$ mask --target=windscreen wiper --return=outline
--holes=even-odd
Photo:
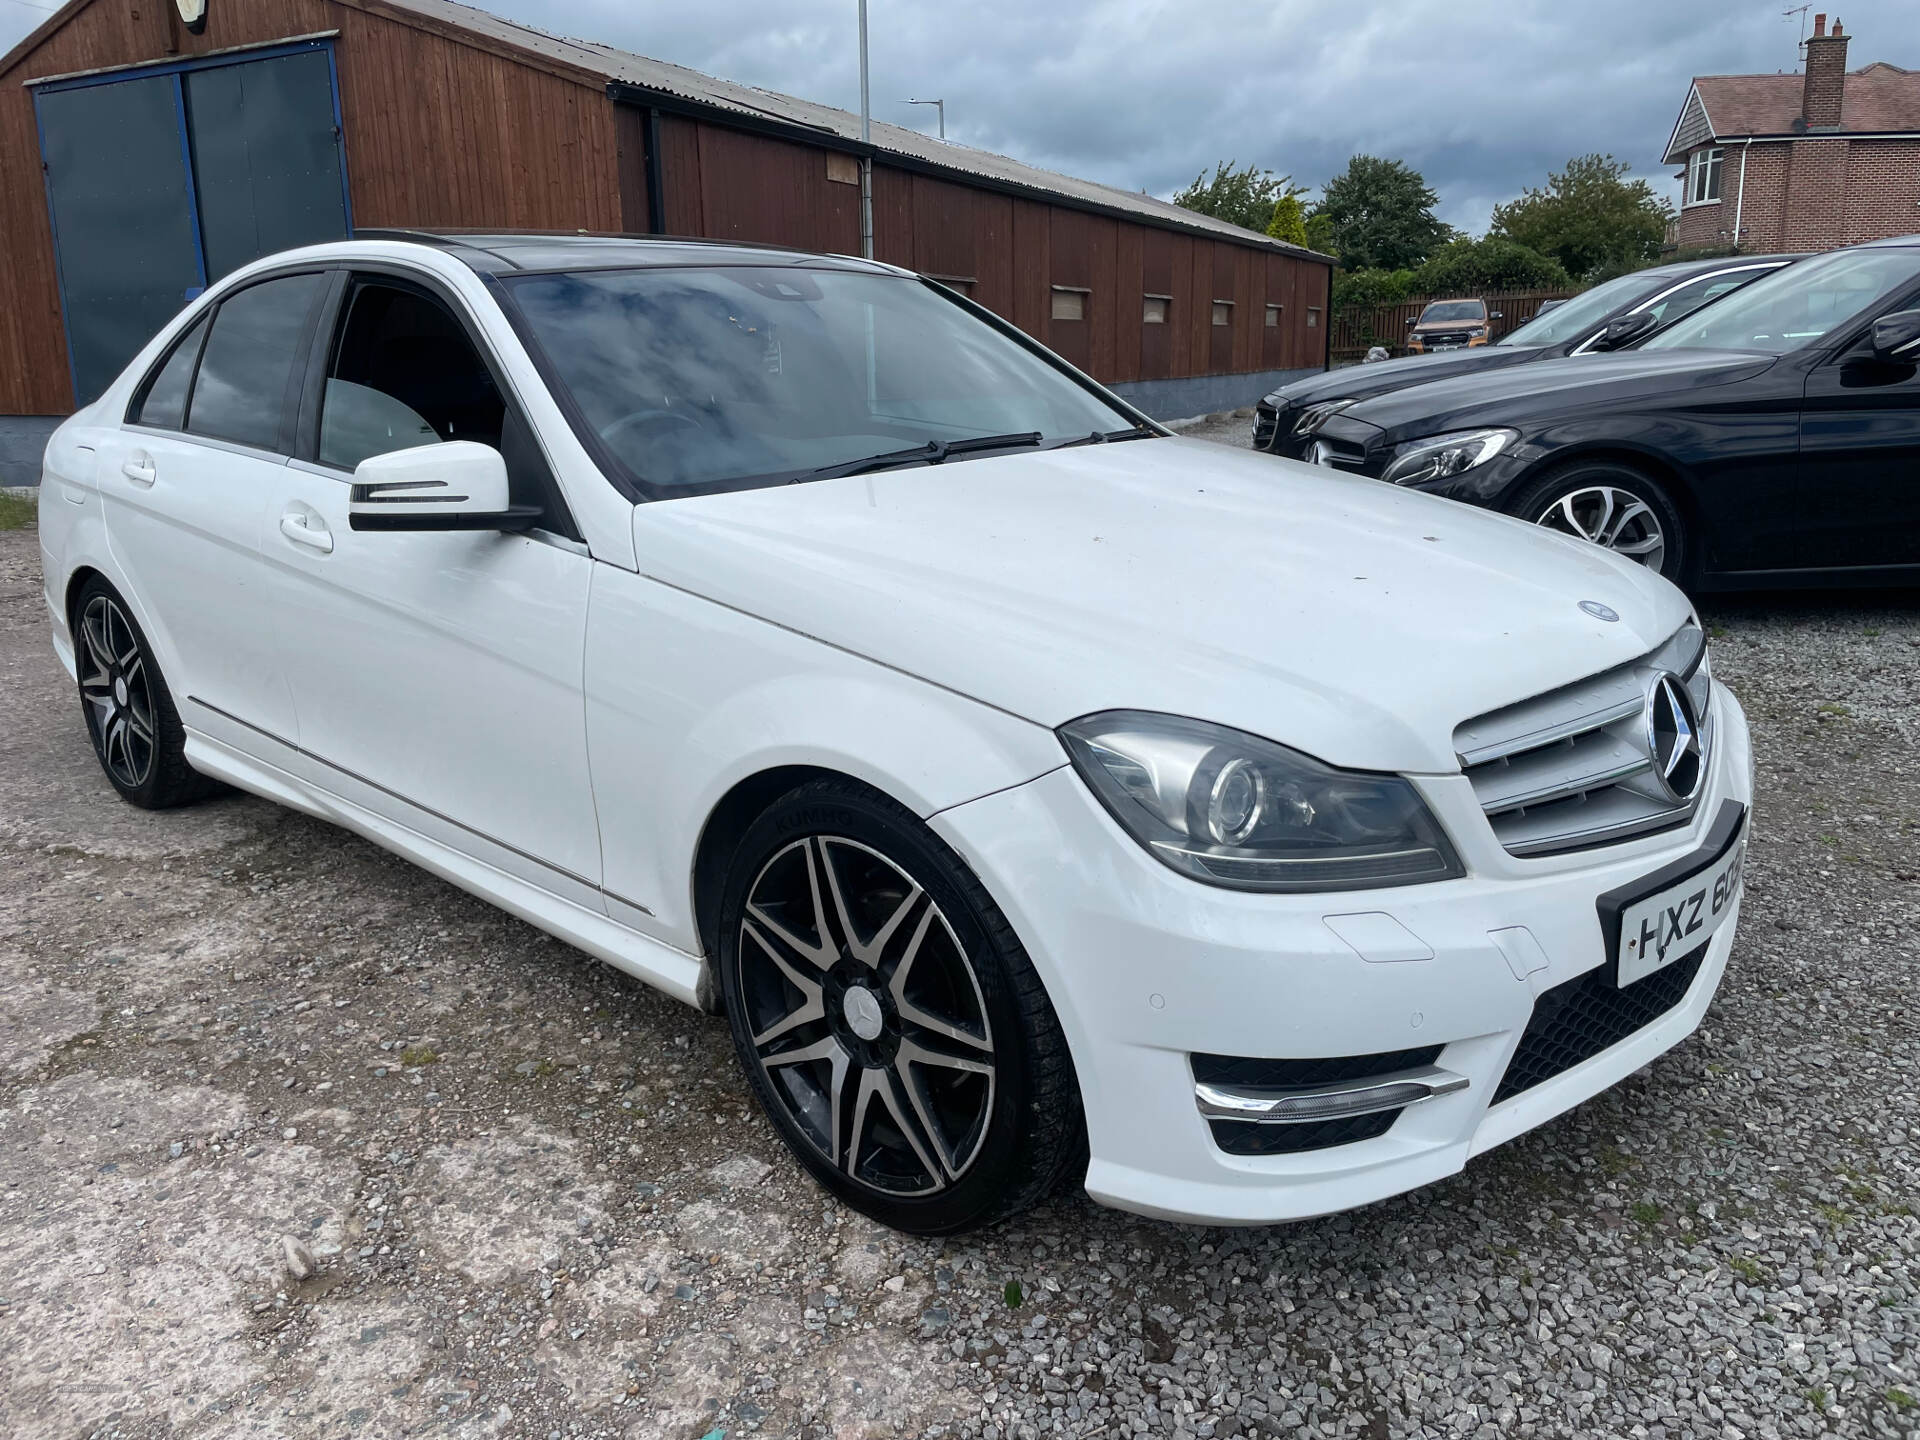
[[[1110,431],[1095,431],[1087,435],[1059,442],[1047,447],[1051,450],[1094,444],[1157,437],[1161,432],[1144,425],[1143,424]]]
[[[950,441],[929,440],[924,445],[819,467],[793,476],[790,483],[846,477],[909,464],[937,464],[954,455],[994,449],[1038,446],[1043,438],[1040,431],[969,437]]]

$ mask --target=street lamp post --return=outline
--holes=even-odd
[[[911,105],[931,105],[936,107],[938,119],[938,135],[941,140],[946,140],[944,118],[944,98],[926,99],[914,99],[910,98],[902,102]]]

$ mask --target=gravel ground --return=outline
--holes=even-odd
[[[1711,604],[1718,672],[1742,691],[1757,731],[1761,797],[1743,929],[1721,997],[1695,1038],[1616,1089],[1428,1189],[1346,1216],[1265,1231],[1186,1229],[1101,1210],[1072,1194],[987,1235],[937,1243],[886,1233],[824,1199],[752,1111],[721,1023],[675,1005],[349,835],[244,796],[156,816],[120,804],[99,775],[45,634],[31,530],[0,534],[0,1380],[0,1435],[15,1437],[741,1436],[1322,1435],[1898,1436],[1920,1433],[1920,1118],[1915,923],[1920,917],[1920,594],[1787,597]],[[1245,444],[1246,418],[1190,431]]]

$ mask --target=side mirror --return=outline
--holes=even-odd
[[[349,526],[356,531],[446,531],[469,530],[518,531],[532,528],[542,515],[537,506],[511,506],[505,461],[498,450],[471,441],[453,441],[409,448],[369,457],[355,468],[349,502]]]
[[[1881,316],[1873,322],[1871,334],[1871,348],[1875,358],[1888,363],[1913,364],[1920,363],[1920,310],[1909,310]]]
[[[1416,323],[1418,317],[1408,316],[1405,320],[1405,326],[1409,328],[1413,327]]]
[[[1640,311],[1616,317],[1609,321],[1594,342],[1592,348],[1597,351],[1609,351],[1621,348],[1651,331],[1658,322],[1651,311]]]
[[[1503,312],[1496,310],[1489,313],[1489,318],[1496,321],[1504,318]]]

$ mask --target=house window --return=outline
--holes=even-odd
[[[826,178],[831,182],[855,185],[859,184],[859,160],[854,156],[845,153],[829,152],[826,156]]]
[[[1233,317],[1233,301],[1216,299],[1212,303],[1212,325],[1217,326],[1231,326]]]
[[[1688,161],[1686,188],[1686,204],[1716,203],[1721,196],[1722,151],[1719,147],[1710,147],[1693,152]]]
[[[1281,304],[1267,304],[1265,308],[1264,325],[1270,329],[1280,325],[1284,308]]]
[[[1319,323],[1320,311],[1319,307],[1308,307],[1307,312],[1307,328],[1318,328]]]
[[[1075,287],[1053,286],[1051,296],[1051,318],[1055,320],[1080,321],[1085,319],[1086,302],[1089,291]]]
[[[1168,320],[1171,296],[1148,294],[1144,296],[1143,311],[1143,324],[1165,324]]]

